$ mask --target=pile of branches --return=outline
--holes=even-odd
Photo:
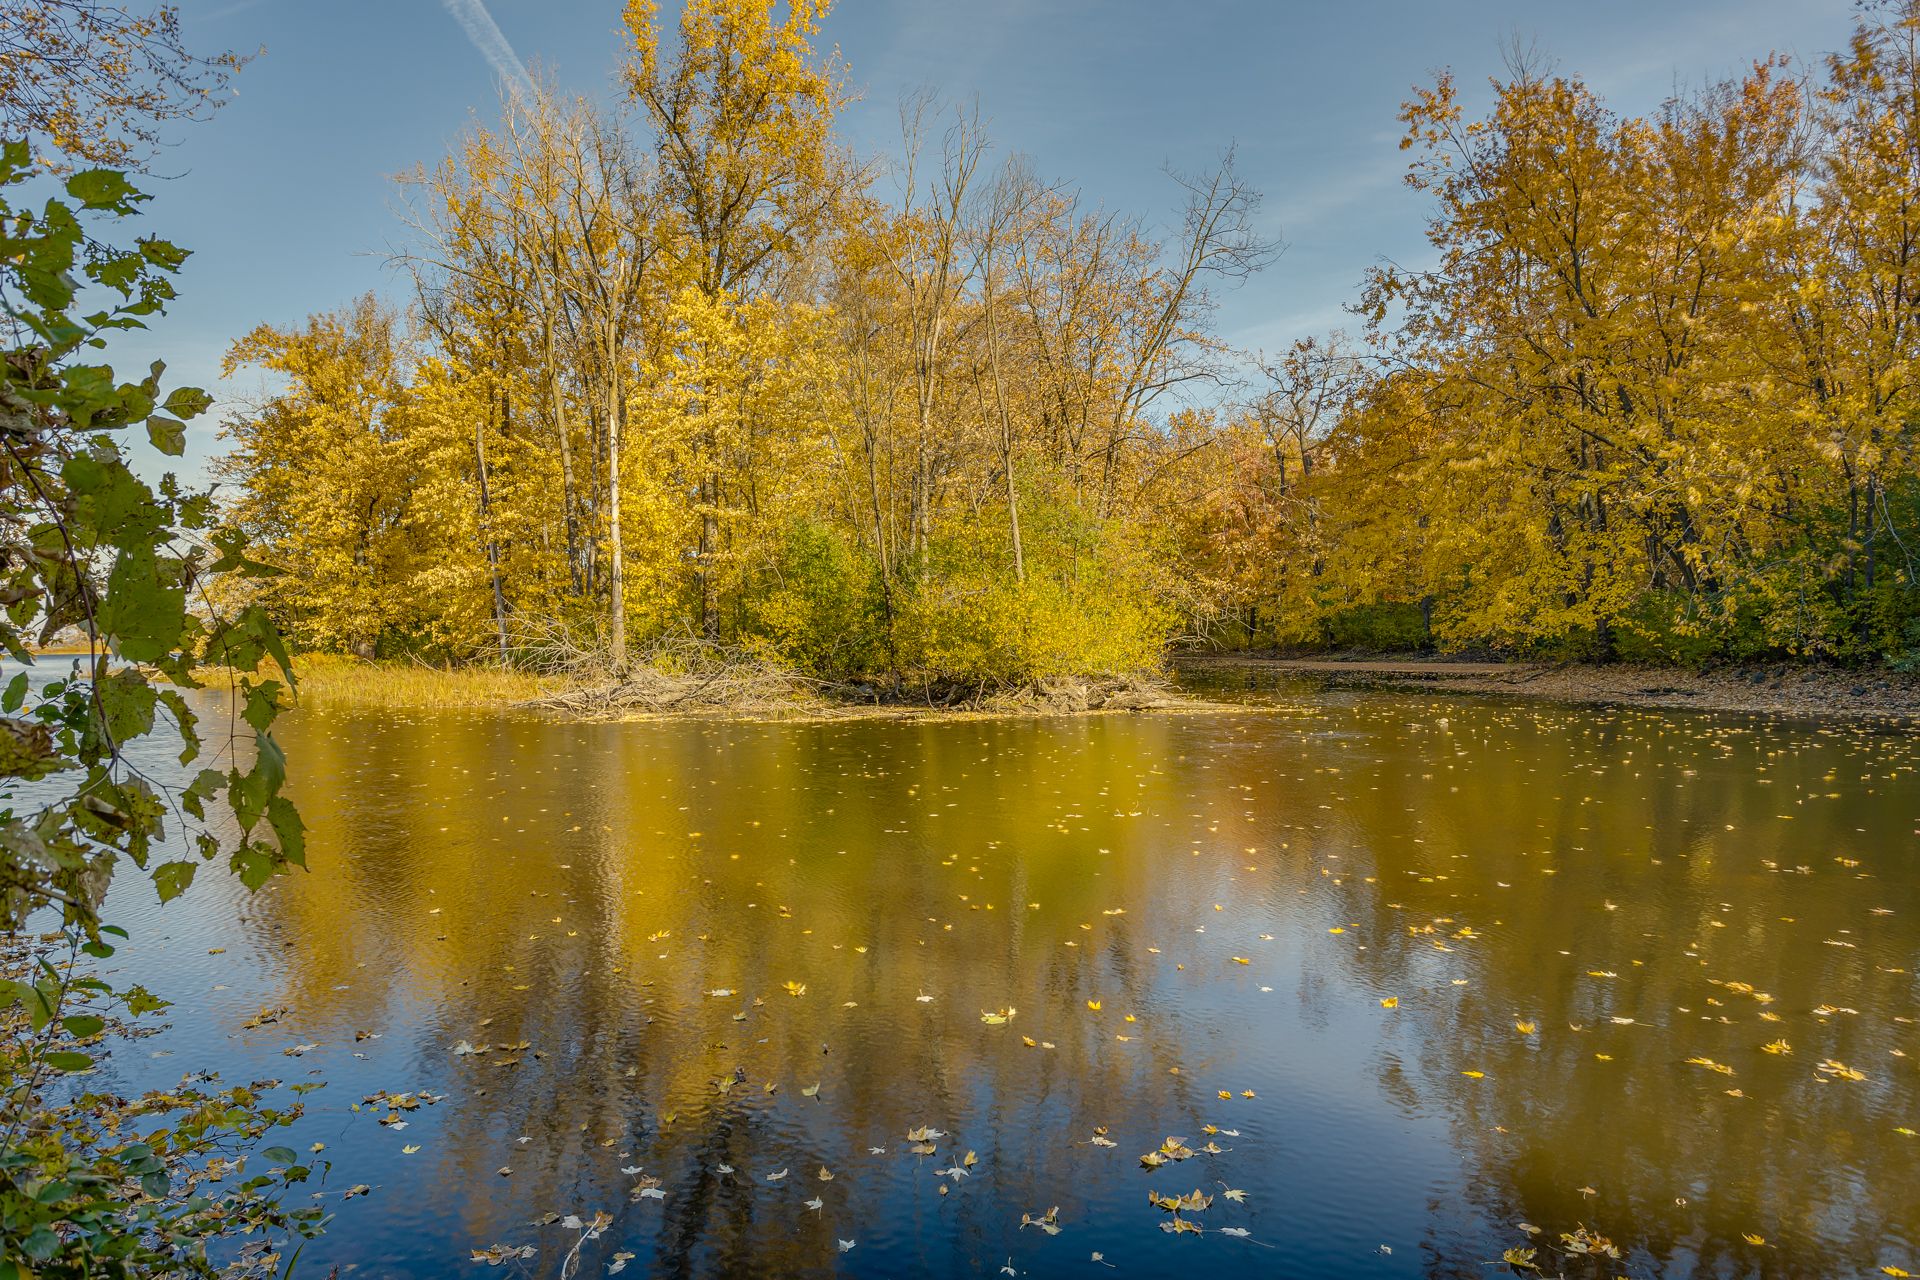
[[[688,637],[665,637],[635,655],[615,655],[600,637],[580,635],[561,624],[544,624],[514,645],[521,663],[541,675],[559,678],[560,689],[539,699],[537,705],[575,715],[684,712],[771,713],[815,709],[832,684],[803,675],[738,647],[719,645]]]

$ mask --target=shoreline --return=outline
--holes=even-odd
[[[1302,658],[1255,654],[1188,655],[1175,660],[1175,670],[1194,673],[1244,670],[1320,681],[1330,688],[1371,688],[1524,697],[1575,705],[1605,705],[1805,716],[1903,720],[1920,718],[1920,676],[1877,669],[1851,671],[1808,664],[1768,663],[1700,671],[1671,667],[1460,660],[1424,655],[1326,655]]]
[[[762,667],[695,674],[639,669],[625,681],[567,679],[489,667],[443,669],[296,658],[302,688],[296,705],[356,708],[485,709],[589,721],[735,720],[752,722],[929,721],[1006,718],[1068,718],[1092,715],[1248,712],[1260,706],[1239,697],[1245,688],[1189,687],[1192,677],[1265,676],[1329,690],[1372,689],[1528,698],[1564,704],[1883,720],[1920,720],[1920,675],[1779,663],[1694,671],[1685,668],[1455,659],[1428,655],[1223,653],[1175,655],[1163,673],[1054,679],[991,692],[927,689],[914,696],[908,689],[814,681]]]
[[[695,672],[669,672],[646,666],[635,666],[624,679],[539,675],[495,667],[436,668],[303,655],[293,660],[300,687],[292,706],[506,711],[580,721],[623,722],[689,720],[802,723],[860,720],[919,721],[1247,710],[1244,705],[1212,701],[1180,691],[1168,671],[1053,679],[997,690],[884,687],[866,682],[826,682],[754,663]]]

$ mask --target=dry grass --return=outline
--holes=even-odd
[[[481,665],[453,668],[439,668],[416,664],[370,662],[339,655],[298,655],[294,660],[300,703],[312,705],[422,708],[501,707],[532,703],[551,695],[565,681],[524,671]]]

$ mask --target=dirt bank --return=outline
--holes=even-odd
[[[576,684],[531,702],[537,708],[583,718],[610,719],[710,718],[792,720],[946,718],[1077,715],[1126,712],[1196,710],[1212,705],[1182,696],[1167,680],[1155,675],[1053,679],[998,691],[814,681],[767,669],[744,668],[695,676],[636,670],[624,680]]]
[[[1810,665],[1770,664],[1695,672],[1674,668],[1455,661],[1419,656],[1397,658],[1369,655],[1292,658],[1252,655],[1222,655],[1181,659],[1180,667],[1197,675],[1245,669],[1322,681],[1335,686],[1445,690],[1449,692],[1525,696],[1572,703],[1699,709],[1813,716],[1920,717],[1920,676],[1879,670],[1849,671]]]

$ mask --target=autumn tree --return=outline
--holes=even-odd
[[[688,0],[680,12],[677,46],[664,58],[655,0],[628,0],[625,17],[635,53],[625,75],[629,97],[642,108],[653,134],[663,200],[676,219],[676,253],[698,309],[747,303],[790,287],[808,249],[828,230],[853,175],[832,139],[833,119],[846,99],[838,58],[819,56],[813,46],[830,0],[792,0],[780,22],[776,0]],[[699,469],[699,536],[694,552],[700,595],[700,632],[710,640],[719,635],[719,600],[715,579],[724,511],[741,497],[729,489],[728,456],[739,451],[728,430],[742,427],[723,413],[713,414],[689,438]]]
[[[40,151],[39,161],[60,167],[88,164],[124,168],[145,166],[165,140],[168,124],[207,117],[226,101],[232,79],[249,59],[230,52],[203,55],[187,47],[177,6],[168,3],[142,10],[103,0],[16,0],[0,7],[0,136],[28,138]]]

